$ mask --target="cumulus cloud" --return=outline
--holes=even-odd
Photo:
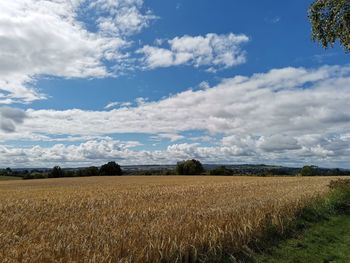
[[[110,75],[112,71],[106,65],[105,61],[109,61],[113,64],[121,63],[128,55],[122,51],[131,43],[124,37],[137,32],[147,26],[152,16],[149,12],[142,14],[142,0],[129,1],[83,0],[68,1],[64,0],[13,0],[0,2],[0,104],[10,104],[16,102],[23,102],[28,103],[38,99],[42,99],[46,96],[36,89],[33,84],[39,76],[54,76],[68,78],[96,78]],[[95,13],[94,22],[99,30],[93,32],[88,30],[86,25],[78,19],[82,14],[83,7],[88,8],[89,14]]]
[[[300,149],[301,147],[298,143],[298,142],[294,137],[277,134],[278,135],[274,135],[267,137],[261,137],[258,143],[260,148],[261,149],[268,152],[276,152],[294,150]]]
[[[188,64],[197,67],[205,66],[210,71],[214,71],[220,68],[229,68],[246,62],[246,53],[242,50],[241,46],[249,41],[249,39],[245,34],[238,35],[231,33],[224,35],[210,33],[204,36],[188,36],[176,37],[168,41],[169,48],[146,45],[137,52],[144,55],[143,61],[146,69],[152,69],[162,67],[167,67]]]
[[[130,102],[112,102],[108,103],[105,107],[105,109],[109,109],[119,107],[129,107],[133,104]]]
[[[135,151],[135,156],[143,152],[151,163],[165,163],[192,156],[210,162],[233,162],[237,161],[299,163],[309,162],[324,164],[331,163],[346,166],[350,157],[350,114],[348,110],[350,106],[350,66],[325,66],[316,69],[292,68],[273,69],[268,72],[246,76],[238,76],[224,80],[216,86],[194,91],[188,90],[158,101],[148,101],[144,99],[134,106],[119,108],[107,111],[87,111],[75,109],[61,111],[53,110],[26,110],[28,120],[18,127],[15,134],[6,135],[0,131],[0,137],[13,136],[24,139],[28,136],[56,135],[67,136],[107,136],[111,134],[132,133],[143,133],[169,140],[169,142],[184,140],[161,151]],[[210,139],[192,144],[187,142],[184,133],[189,131],[199,131]]]
[[[196,91],[188,90],[158,101],[147,101],[143,99],[138,105],[131,107],[114,109],[109,111],[87,111],[75,109],[61,111],[51,110],[27,110],[27,114],[31,117],[30,130],[43,133],[48,132],[48,122],[51,133],[66,134],[81,134],[137,132],[152,133],[176,133],[191,130],[204,130],[212,134],[221,133],[229,135],[234,134],[248,134],[273,135],[277,134],[292,135],[316,133],[320,131],[341,132],[348,129],[348,124],[350,120],[350,113],[346,110],[349,106],[350,66],[344,67],[333,66],[315,69],[293,68],[274,69],[266,73],[255,74],[250,77],[237,76],[230,79],[226,79],[214,87]],[[30,128],[23,126],[23,129]]]
[[[16,125],[19,124],[23,123],[25,118],[26,118],[26,114],[23,110],[14,108],[6,107],[0,107],[0,130],[7,133],[14,132],[16,129]]]
[[[159,18],[153,14],[151,10],[143,10],[143,0],[116,0],[112,1],[108,0],[94,0],[90,5],[90,7],[95,8],[101,12],[106,12],[110,15],[101,17],[97,20],[98,26],[103,33],[110,35],[131,35],[140,32],[143,28],[148,27],[151,21]]]
[[[45,167],[59,164],[67,167],[87,165],[98,165],[110,160],[115,160],[124,165],[133,164],[172,164],[179,160],[191,158],[198,158],[205,162],[210,162],[214,157],[217,162],[223,161],[227,161],[227,155],[239,157],[240,151],[236,146],[228,147],[202,147],[198,144],[173,144],[163,150],[138,150],[132,149],[136,146],[140,146],[140,142],[130,141],[125,142],[109,139],[105,140],[92,140],[75,145],[56,144],[50,147],[35,146],[28,148],[23,148],[0,145],[0,165],[11,165],[27,167],[33,166],[38,166]]]
[[[28,148],[19,148],[7,146],[0,146],[0,164],[8,164],[28,166],[29,165],[37,165],[41,166],[52,165],[59,163],[65,165],[69,165],[73,164],[73,166],[80,165],[102,163],[107,160],[111,160],[112,159],[122,161],[126,158],[131,157],[135,152],[129,149],[142,144],[136,141],[115,141],[110,139],[108,140],[92,140],[76,145],[72,145],[56,144],[50,147],[35,146]]]

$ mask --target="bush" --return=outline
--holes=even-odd
[[[177,163],[176,169],[176,173],[179,175],[198,175],[204,172],[204,169],[200,161],[193,159],[192,160],[188,160],[180,162]]]
[[[123,173],[121,169],[120,165],[119,165],[113,161],[114,162],[109,162],[106,164],[102,165],[99,171],[99,174],[102,176],[107,176],[122,175]]]

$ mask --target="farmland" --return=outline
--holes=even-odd
[[[198,260],[209,260],[209,256],[214,256],[224,253],[235,253],[244,249],[246,245],[260,238],[271,225],[283,232],[286,224],[291,221],[299,210],[315,198],[327,191],[327,186],[334,177],[266,177],[220,177],[198,176],[178,177],[174,176],[164,177],[101,177],[52,179],[29,181],[0,181],[0,262],[7,262],[182,262],[192,262]]]

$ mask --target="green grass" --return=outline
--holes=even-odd
[[[288,262],[292,263],[303,262],[315,263],[322,262],[350,262],[350,215],[340,215],[338,216],[334,216],[321,222],[313,224],[312,226],[298,236],[294,238],[283,241],[278,245],[263,255],[256,256],[256,262],[265,263],[284,263]]]
[[[350,180],[340,180],[336,181],[332,181],[330,185],[331,190],[329,194],[303,209],[297,219],[290,227],[292,235],[289,239],[282,239],[276,235],[276,242],[271,246],[266,246],[259,255],[259,252],[251,258],[250,262],[270,263],[284,263],[288,262],[292,263],[305,262],[311,263],[326,262],[350,262]]]
[[[7,176],[0,176],[0,181],[15,180],[21,180],[22,178],[21,177]]]

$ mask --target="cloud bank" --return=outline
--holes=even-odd
[[[122,158],[124,163],[132,163],[132,159],[139,163],[155,163],[174,162],[179,159],[197,157],[208,162],[229,162],[250,161],[275,162],[291,164],[310,162],[322,164],[338,164],[347,167],[350,154],[350,114],[347,110],[350,106],[350,66],[325,66],[316,69],[288,68],[274,69],[265,73],[255,74],[249,77],[239,76],[224,80],[216,86],[202,90],[181,92],[173,96],[157,101],[144,102],[136,106],[131,106],[105,111],[86,111],[75,109],[62,111],[52,110],[26,110],[27,120],[18,126],[15,134],[1,134],[2,138],[10,139],[14,137],[25,140],[49,140],[51,135],[74,136],[102,136],[129,133],[143,133],[158,136],[164,140],[169,139],[170,145],[164,150],[158,151],[150,149],[146,151],[139,150],[115,152],[114,158]],[[205,140],[199,140],[186,136],[186,141],[183,141],[183,132],[198,131],[206,134]],[[95,144],[102,143],[102,140],[93,140]],[[135,160],[138,155],[140,159]]]

